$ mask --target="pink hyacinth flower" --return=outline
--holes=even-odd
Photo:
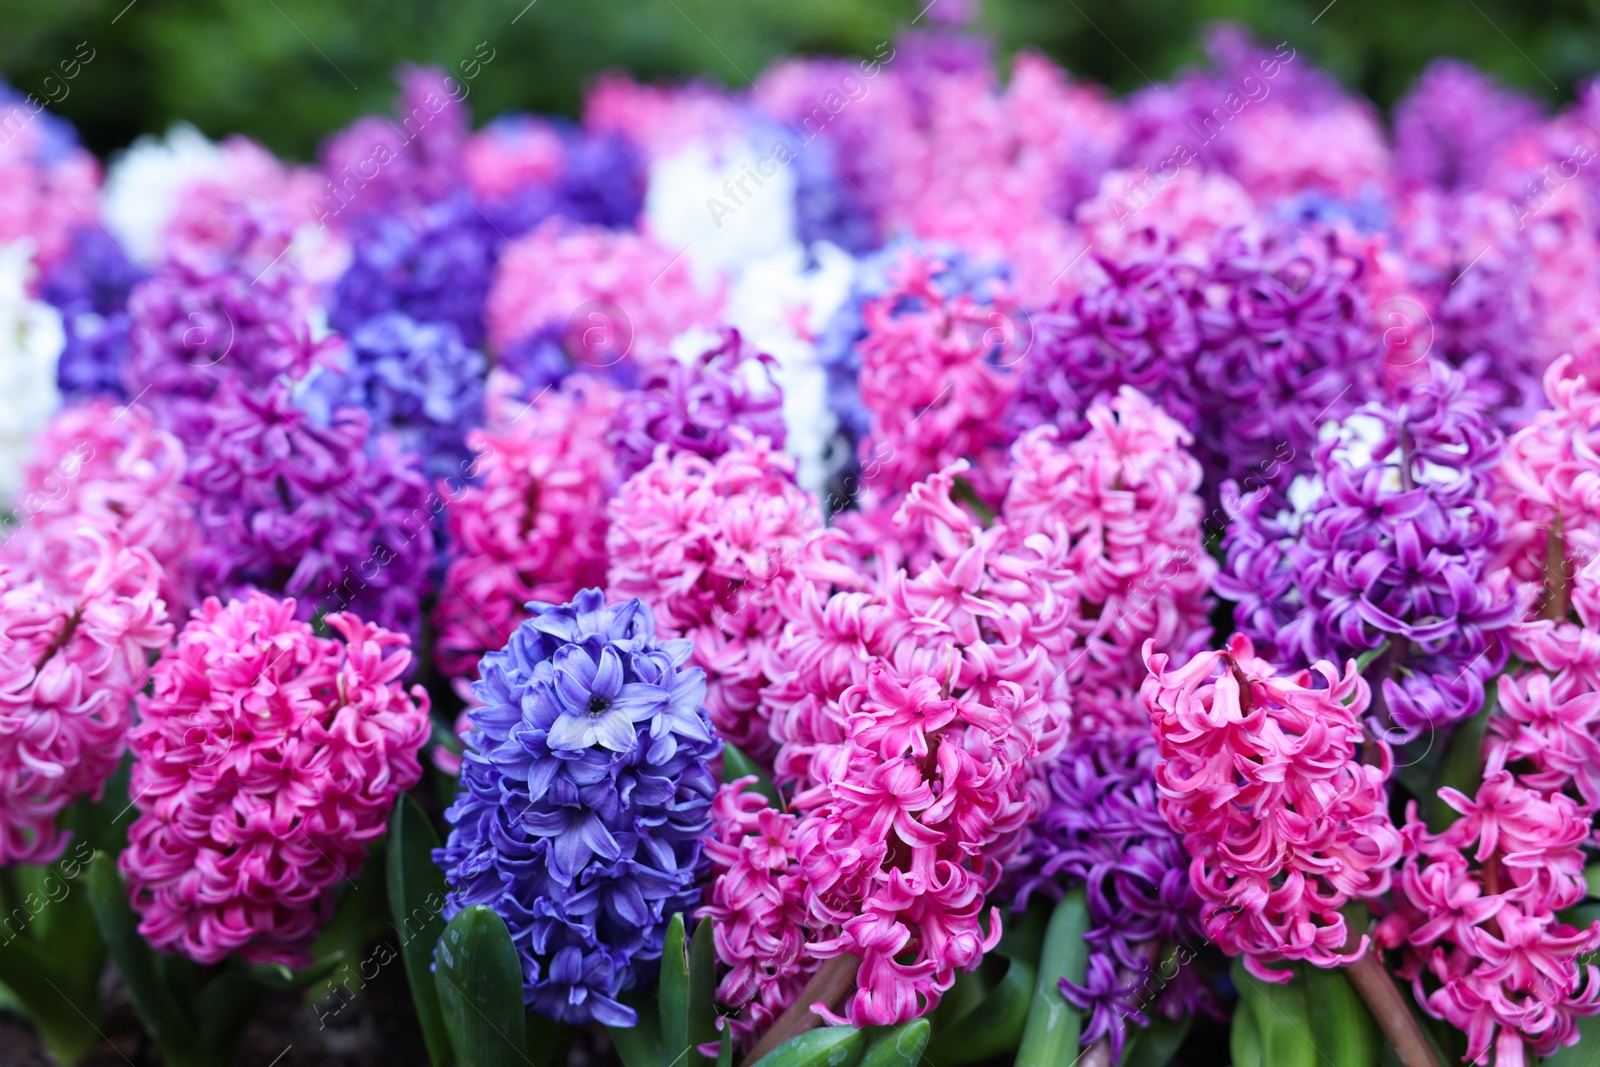
[[[1267,981],[1287,982],[1292,972],[1267,965],[1300,959],[1321,967],[1346,965],[1368,951],[1366,934],[1354,944],[1341,908],[1347,903],[1384,894],[1401,853],[1401,837],[1388,816],[1384,783],[1391,759],[1385,743],[1364,738],[1360,718],[1368,705],[1369,689],[1351,662],[1342,676],[1327,661],[1295,674],[1281,675],[1256,655],[1249,638],[1235,633],[1225,650],[1200,653],[1183,666],[1169,669],[1169,656],[1145,649],[1150,674],[1141,691],[1163,758],[1156,770],[1163,814],[1193,858],[1189,878],[1202,900],[1202,926],[1207,936],[1231,956],[1243,956],[1249,972]],[[1378,766],[1359,762],[1358,748],[1364,741],[1379,758]],[[1322,686],[1313,688],[1312,674],[1321,675]]]
[[[236,952],[249,961],[303,965],[310,942],[331,914],[335,886],[358,873],[370,845],[383,834],[396,797],[420,779],[419,751],[430,734],[428,693],[401,681],[411,662],[407,638],[338,612],[323,619],[338,638],[319,638],[308,623],[294,619],[296,603],[257,593],[225,605],[208,597],[183,629],[173,650],[156,665],[152,693],[139,699],[140,722],[128,736],[135,760],[130,786],[139,813],[119,861],[143,935],[159,950],[178,951],[204,965],[217,963]]]
[[[663,444],[650,464],[626,482],[610,504],[608,587],[613,595],[638,597],[651,606],[662,637],[691,637],[696,644],[691,662],[707,671],[707,705],[718,733],[756,760],[769,764],[775,749],[760,711],[762,690],[771,679],[772,646],[786,621],[777,606],[777,586],[790,578],[803,539],[822,524],[814,501],[793,483],[794,462],[773,450],[769,441],[733,427],[736,448],[712,461],[691,452],[669,453]]]
[[[120,761],[131,720],[133,695],[146,683],[149,653],[167,644],[173,631],[158,593],[161,570],[145,549],[127,547],[120,535],[84,522],[53,526],[50,539],[31,539],[26,556],[0,566],[0,792],[0,864],[51,862],[67,843],[54,824],[58,813],[81,796],[97,797]]]

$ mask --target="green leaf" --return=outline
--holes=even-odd
[[[1230,1049],[1233,1067],[1264,1067],[1259,1027],[1256,1022],[1251,1000],[1246,1000],[1242,994],[1236,1006],[1230,1028]]]
[[[1437,770],[1428,785],[1427,794],[1421,797],[1424,817],[1430,829],[1437,833],[1442,832],[1460,816],[1438,796],[1438,789],[1452,787],[1470,797],[1476,794],[1481,782],[1483,741],[1489,719],[1497,704],[1497,678],[1488,683],[1483,707],[1478,714],[1454,727]]]
[[[974,1063],[1007,1053],[1016,1048],[1026,1025],[1035,990],[1036,969],[1024,960],[1010,959],[1004,976],[976,1006],[934,1035],[934,1048],[929,1057],[943,1067],[958,1067],[962,1064]]]
[[[758,781],[746,787],[764,795],[771,805],[782,810],[785,806],[782,796],[767,774],[737,747],[724,741],[722,756],[723,778],[724,782],[731,782],[747,776],[755,776]]]
[[[759,1067],[856,1067],[862,1056],[866,1039],[865,1032],[847,1025],[813,1029],[798,1035],[769,1053],[758,1062]]]
[[[667,1061],[663,1047],[656,996],[636,990],[624,993],[619,1000],[637,1013],[638,1021],[634,1027],[606,1027],[611,1039],[626,1067],[666,1067]]]
[[[1232,969],[1232,976],[1242,1004],[1248,1003],[1259,1033],[1261,1057],[1269,1067],[1319,1067],[1319,1053],[1312,1036],[1312,1025],[1304,985],[1261,982],[1248,974],[1240,960],[1235,959]]]
[[[694,931],[689,948],[688,1033],[690,1050],[687,1060],[689,1067],[711,1067],[712,1060],[698,1052],[700,1045],[714,1043],[717,1039],[715,1010],[713,1004],[716,965],[712,920],[707,917],[700,920]]]
[[[1356,672],[1363,675],[1373,662],[1389,650],[1390,643],[1386,638],[1377,646],[1358,655],[1355,660]]]
[[[1342,970],[1298,966],[1294,985],[1303,986],[1311,1024],[1311,1037],[1330,1067],[1375,1067],[1378,1061],[1379,1036],[1375,1019]]]
[[[518,956],[504,921],[489,908],[476,904],[463,910],[448,923],[437,947],[435,978],[439,1000],[457,1062],[464,1067],[527,1067],[522,971]]]
[[[1122,1055],[1119,1067],[1165,1067],[1172,1060],[1188,1034],[1193,1022],[1193,1015],[1187,1015],[1177,1022],[1158,1015],[1152,1018],[1150,1026],[1142,1029],[1133,1029]]]
[[[386,866],[388,902],[417,1016],[433,1067],[448,1067],[454,1060],[431,967],[434,949],[446,926],[442,916],[447,890],[444,874],[432,860],[432,852],[441,842],[420,806],[408,795],[400,799],[392,816]]]
[[[1066,895],[1055,907],[1046,930],[1029,1012],[1016,1054],[1015,1067],[1065,1067],[1073,1062],[1077,1054],[1081,1023],[1080,1015],[1060,996],[1059,983],[1062,977],[1079,984],[1084,980],[1087,966],[1087,948],[1084,938],[1088,924],[1087,908],[1083,889],[1076,889]]]
[[[1578,1043],[1561,1048],[1551,1055],[1540,1060],[1541,1067],[1600,1067],[1600,1015],[1576,1019],[1579,1038]]]
[[[725,1024],[722,1031],[719,1053],[717,1060],[717,1067],[732,1067],[733,1048],[731,1027]]]
[[[101,1016],[96,983],[75,982],[73,974],[31,940],[19,936],[0,947],[0,977],[23,1007],[53,1059],[62,1064],[74,1063],[99,1043],[98,1028]]]
[[[686,950],[685,923],[684,913],[673,914],[667,929],[661,960],[658,1000],[663,1047],[669,1067],[678,1064],[681,1058],[686,1056],[689,1044],[689,962]]]
[[[174,997],[163,964],[137,931],[137,921],[129,905],[125,889],[108,855],[100,853],[89,866],[90,901],[101,932],[145,1030],[155,1042],[169,1065],[204,1063],[196,1020],[187,1012],[187,1002]]]
[[[1584,876],[1587,888],[1587,896],[1592,899],[1600,899],[1600,864],[1592,864],[1584,869]]]
[[[864,1054],[859,1067],[917,1067],[928,1042],[932,1027],[926,1018],[919,1018],[895,1027],[869,1047]]]

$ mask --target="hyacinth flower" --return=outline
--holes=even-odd
[[[565,606],[534,602],[504,648],[487,654],[480,666],[458,797],[445,815],[452,827],[447,843],[434,855],[449,884],[446,919],[472,905],[488,905],[504,919],[521,960],[525,1003],[553,1020],[634,1026],[637,1013],[617,999],[649,972],[641,965],[661,957],[666,919],[695,905],[715,782],[708,765],[720,750],[703,703],[706,683],[701,669],[687,666],[692,644],[684,639],[657,640],[651,609],[636,599],[608,604],[600,589],[586,589]]]
[[[336,612],[323,620],[335,637],[320,637],[297,617],[296,603],[254,593],[226,604],[208,597],[179,634],[175,648],[156,664],[151,694],[139,697],[140,722],[128,736],[135,759],[131,788],[138,813],[119,864],[144,936],[154,947],[209,965],[237,953],[245,959],[297,965],[308,961],[308,945],[332,913],[333,889],[359,871],[371,843],[383,835],[394,800],[421,777],[418,751],[430,732],[428,696],[420,687],[401,684],[411,657],[405,636]]]
[[[896,242],[857,263],[850,293],[844,304],[828,319],[816,342],[818,358],[826,374],[828,402],[840,424],[840,428],[854,456],[860,442],[872,429],[872,414],[863,404],[859,382],[862,354],[859,346],[866,333],[865,308],[869,302],[881,300],[897,285],[894,272],[915,254],[907,244]],[[933,279],[941,292],[950,298],[965,294],[982,303],[991,299],[999,281],[999,268],[974,262],[953,246],[945,245],[938,247]],[[856,494],[853,488],[846,498]]]
[[[1545,372],[1544,388],[1550,407],[1511,435],[1494,486],[1494,497],[1506,530],[1500,554],[1518,584],[1525,611],[1560,624],[1567,621],[1574,577],[1600,555],[1600,430],[1600,396],[1569,355],[1555,360]],[[1535,632],[1524,627],[1516,635],[1525,639]],[[1539,659],[1518,649],[1524,659]]]
[[[1351,964],[1366,954],[1370,939],[1351,930],[1339,909],[1349,902],[1375,898],[1388,890],[1392,869],[1401,856],[1401,837],[1389,819],[1384,784],[1392,762],[1386,743],[1366,737],[1360,718],[1369,702],[1369,688],[1351,663],[1342,674],[1324,660],[1310,670],[1282,676],[1256,654],[1249,637],[1235,633],[1224,650],[1204,652],[1177,667],[1165,653],[1146,653],[1150,674],[1140,694],[1152,719],[1161,759],[1156,769],[1162,812],[1192,857],[1190,880],[1200,899],[1204,934],[1230,955],[1243,956],[1250,973],[1266,981],[1287,982],[1290,972],[1271,965],[1300,959],[1324,968]],[[1375,765],[1359,762],[1363,744],[1378,756]]]
[[[1371,407],[1348,419],[1317,449],[1317,481],[1290,486],[1298,510],[1273,516],[1270,491],[1262,488],[1242,498],[1233,487],[1224,487],[1224,500],[1235,516],[1226,536],[1227,568],[1215,581],[1218,592],[1234,601],[1237,624],[1272,661],[1293,666],[1381,651],[1367,668],[1375,692],[1373,724],[1389,740],[1403,742],[1473,717],[1484,705],[1486,683],[1504,667],[1510,650],[1506,633],[1516,609],[1503,572],[1491,565],[1501,538],[1501,524],[1488,496],[1490,478],[1504,451],[1504,440],[1482,412],[1465,397],[1462,376],[1435,363],[1430,381],[1417,385],[1395,409]]]
[[[859,384],[861,402],[870,415],[870,429],[859,445],[863,492],[870,506],[881,507],[896,501],[925,476],[963,458],[973,465],[967,476],[980,499],[995,504],[1002,495],[1006,438],[1003,420],[1016,381],[1010,368],[1020,360],[1028,342],[1014,306],[1004,294],[986,302],[964,292],[947,292],[939,265],[907,253],[891,271],[889,289],[862,307],[863,335],[857,345],[860,361]]]
[[[28,552],[30,543],[68,535],[86,521],[101,530],[116,530],[126,547],[146,550],[158,568],[160,594],[171,617],[182,617],[195,601],[193,563],[201,542],[195,517],[196,493],[183,481],[189,465],[181,441],[155,425],[151,412],[139,405],[122,405],[103,398],[69,406],[57,415],[35,441],[35,453],[24,471],[13,524],[0,541],[0,561]]]
[[[731,429],[737,426],[781,449],[785,442],[784,395],[774,379],[776,361],[764,353],[753,352],[737,330],[726,326],[692,362],[663,361],[650,364],[623,398],[607,438],[617,458],[619,477],[630,478],[648,465],[661,444],[673,452],[692,452],[712,461],[738,446]]]
[[[213,398],[226,381],[258,395],[279,377],[299,380],[316,364],[328,361],[341,343],[336,337],[315,338],[311,324],[310,294],[296,270],[285,261],[259,274],[211,254],[201,255],[180,247],[163,268],[134,288],[129,300],[132,339],[123,370],[124,389],[157,414],[159,423],[193,448],[201,443],[213,426]],[[280,246],[289,242],[288,234],[280,234]]]
[[[733,1025],[742,1043],[765,1028],[764,1048],[782,1029],[766,1022],[813,1006],[825,1019],[862,1026],[907,1021],[933,1009],[961,972],[973,970],[1001,935],[1000,915],[984,906],[1041,802],[1036,776],[1062,749],[1071,705],[1048,651],[1070,645],[1073,600],[1063,595],[1066,568],[1034,546],[1015,547],[1003,524],[983,530],[949,497],[963,462],[913,488],[897,519],[936,549],[930,564],[918,571],[894,570],[877,583],[853,566],[845,539],[832,530],[809,539],[780,603],[791,619],[773,654],[783,674],[762,693],[778,753],[775,778],[791,795],[792,826],[725,797],[717,808],[718,868],[707,913],[718,921],[718,953],[731,968],[718,996],[743,1011]],[[752,863],[793,897],[747,902]],[[812,975],[800,991],[796,973]]]
[[[58,365],[58,385],[64,397],[78,399],[102,395],[123,397],[122,366],[128,350],[131,321],[128,310],[128,296],[141,275],[121,247],[97,230],[82,230],[74,237],[70,254],[62,258],[45,278],[42,296],[62,313],[66,340]]]
[[[1065,549],[1065,564],[1075,577],[1081,603],[1077,644],[1064,666],[1074,694],[1076,730],[1143,727],[1143,713],[1136,696],[1145,676],[1137,657],[1146,640],[1175,655],[1199,651],[1210,638],[1210,586],[1217,569],[1204,544],[1200,465],[1186,449],[1193,443],[1188,433],[1135,389],[1125,386],[1108,402],[1094,402],[1085,414],[1086,431],[1078,440],[1062,443],[1054,427],[1040,427],[1019,437],[1012,447],[1011,481],[1000,514],[1018,539],[1044,533]]]
[[[663,442],[654,461],[622,485],[608,507],[608,587],[617,595],[638,597],[651,605],[662,635],[693,640],[692,664],[705,669],[710,717],[720,734],[760,763],[769,764],[775,749],[761,710],[763,690],[771,680],[772,648],[784,624],[777,587],[791,577],[804,538],[821,524],[814,502],[794,484],[794,466],[766,437],[755,438],[736,425],[725,428],[732,448],[710,460],[694,451],[674,451]]]
[[[1470,66],[1454,60],[1440,59],[1431,62],[1405,97],[1394,107],[1395,169],[1399,178],[1408,185],[1434,188],[1445,192],[1482,186],[1490,178],[1498,150],[1539,120],[1539,107],[1533,99],[1504,88]]]
[[[1021,912],[1035,892],[1059,899],[1068,885],[1083,885],[1087,891],[1089,960],[1084,984],[1063,980],[1059,990],[1070,1005],[1088,1015],[1079,1039],[1085,1047],[1106,1040],[1113,1062],[1120,1062],[1131,1025],[1147,1028],[1153,1015],[1179,1021],[1208,1004],[1207,992],[1191,967],[1178,966],[1170,974],[1158,963],[1167,949],[1199,941],[1201,900],[1189,879],[1189,860],[1178,833],[1161,816],[1155,775],[1159,759],[1157,743],[1147,731],[1076,735],[1048,775],[1050,798],[1036,826],[1027,869],[1019,884],[1014,910]]]
[[[1403,950],[1400,977],[1411,980],[1418,1005],[1467,1035],[1466,1060],[1482,1063],[1492,1048],[1496,1067],[1517,1067],[1579,1041],[1575,1020],[1600,1014],[1600,968],[1584,959],[1600,948],[1600,919],[1578,927],[1562,920],[1557,913],[1582,902],[1588,894],[1584,878],[1585,850],[1595,810],[1593,802],[1580,804],[1564,793],[1532,788],[1503,766],[1504,752],[1493,752],[1475,798],[1447,787],[1439,795],[1460,817],[1441,833],[1431,833],[1410,803],[1404,833],[1407,855],[1396,877],[1396,909],[1374,931],[1380,943]],[[1522,712],[1537,703],[1553,714],[1548,687],[1536,683]]]
[[[325,421],[336,407],[353,406],[367,410],[376,429],[395,433],[406,450],[417,454],[430,481],[449,479],[458,484],[471,465],[466,436],[483,423],[485,361],[481,354],[465,345],[451,322],[420,322],[399,312],[385,311],[361,323],[348,335],[346,357],[336,371],[316,375],[301,402]]]
[[[1022,366],[1012,420],[1023,428],[1051,422],[1073,437],[1081,431],[1086,404],[1129,384],[1150,396],[1194,434],[1210,487],[1229,477],[1282,490],[1297,472],[1309,469],[1320,422],[1343,417],[1375,392],[1380,351],[1361,281],[1365,265],[1334,232],[1284,233],[1273,227],[1224,227],[1190,253],[1159,218],[1151,220],[1151,232],[1114,256],[1102,256],[1079,291],[1033,318],[1034,344]]]
[[[172,639],[166,606],[159,594],[161,570],[147,550],[129,546],[118,532],[87,519],[55,525],[48,537],[12,543],[0,568],[0,608],[4,637],[0,641],[0,766],[0,812],[0,864],[52,862],[68,842],[57,830],[56,817],[79,797],[97,797],[125,752],[134,696],[148,681],[150,655]]]
[[[465,472],[475,483],[455,491],[446,510],[449,560],[435,611],[436,655],[441,670],[451,677],[470,677],[484,653],[504,646],[516,629],[527,601],[565,602],[583,587],[603,582],[606,569],[606,506],[615,483],[615,458],[604,440],[619,401],[618,390],[603,381],[581,375],[525,400],[498,371],[487,396],[488,425],[468,435],[474,459]]]
[[[474,349],[484,342],[483,306],[494,273],[497,248],[504,240],[471,204],[454,195],[448,199],[406,215],[367,215],[351,227],[352,263],[337,282],[328,312],[331,326],[345,334],[355,334],[369,321],[385,313],[398,313],[422,323],[447,323],[455,327],[461,342]]]
[[[503,249],[483,312],[490,348],[498,354],[549,329],[556,330],[577,369],[601,370],[627,365],[624,361],[657,358],[677,335],[694,326],[715,321],[723,300],[720,289],[702,290],[680,255],[644,235],[577,226],[552,218]]]
[[[351,609],[383,626],[411,635],[418,634],[435,551],[432,518],[444,505],[428,488],[417,459],[388,435],[372,436],[369,417],[358,408],[336,409],[329,425],[319,426],[291,401],[289,387],[280,380],[259,391],[229,379],[209,402],[211,429],[193,455],[186,479],[197,495],[196,515],[204,545],[193,563],[201,591],[236,597],[253,588],[290,597],[307,620],[318,612]]]
[[[373,216],[411,214],[454,195],[464,180],[462,162],[463,150],[470,133],[470,116],[457,82],[438,68],[419,68],[404,63],[397,74],[401,92],[396,103],[398,119],[367,115],[326,140],[319,152],[324,185],[312,208],[316,222],[349,230]]]

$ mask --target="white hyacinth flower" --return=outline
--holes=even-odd
[[[171,127],[163,140],[145,134],[112,160],[102,193],[102,213],[109,228],[131,258],[142,265],[154,265],[160,254],[162,236],[177,209],[184,189],[202,180],[223,178],[227,167],[224,151],[191,125],[179,123]]]
[[[34,439],[61,404],[57,383],[57,366],[66,338],[61,312],[49,304],[29,297],[26,284],[32,269],[32,248],[27,242],[17,242],[0,247],[0,508],[9,509],[21,485],[22,467],[31,454]]]
[[[660,244],[674,250],[682,250],[698,280],[708,281],[722,274],[741,274],[746,266],[795,244],[796,224],[795,200],[797,177],[793,167],[773,156],[770,145],[762,148],[742,138],[729,138],[717,144],[696,142],[651,165],[644,209],[647,230]]]
[[[826,374],[818,359],[813,340],[849,294],[855,266],[849,254],[831,244],[820,241],[811,247],[812,264],[807,262],[806,250],[796,242],[748,265],[731,286],[724,316],[756,350],[771,354],[777,362],[773,375],[783,391],[783,408],[788,437],[785,450],[798,462],[797,478],[801,487],[820,496],[824,492],[829,473],[827,454],[838,423],[828,404]]]

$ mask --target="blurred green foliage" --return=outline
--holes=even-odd
[[[361,114],[386,110],[394,96],[392,69],[405,60],[457,68],[486,42],[495,57],[471,83],[470,105],[479,120],[511,108],[575,114],[584,88],[603,70],[623,67],[648,80],[702,75],[743,88],[775,57],[788,53],[867,52],[920,12],[924,0],[538,0],[417,0],[132,0],[0,0],[0,70],[15,86],[35,90],[85,40],[96,52],[55,109],[76,123],[89,146],[103,153],[183,118],[212,136],[244,131],[290,157],[309,158],[321,137]],[[980,23],[1007,51],[1038,46],[1075,72],[1128,92],[1198,59],[1203,26],[1213,20],[1241,21],[1269,41],[1288,40],[1354,87],[1389,105],[1437,54],[1467,59],[1511,84],[1553,101],[1569,97],[1574,83],[1600,67],[1600,0],[1108,0],[1106,0],[985,0]]]

